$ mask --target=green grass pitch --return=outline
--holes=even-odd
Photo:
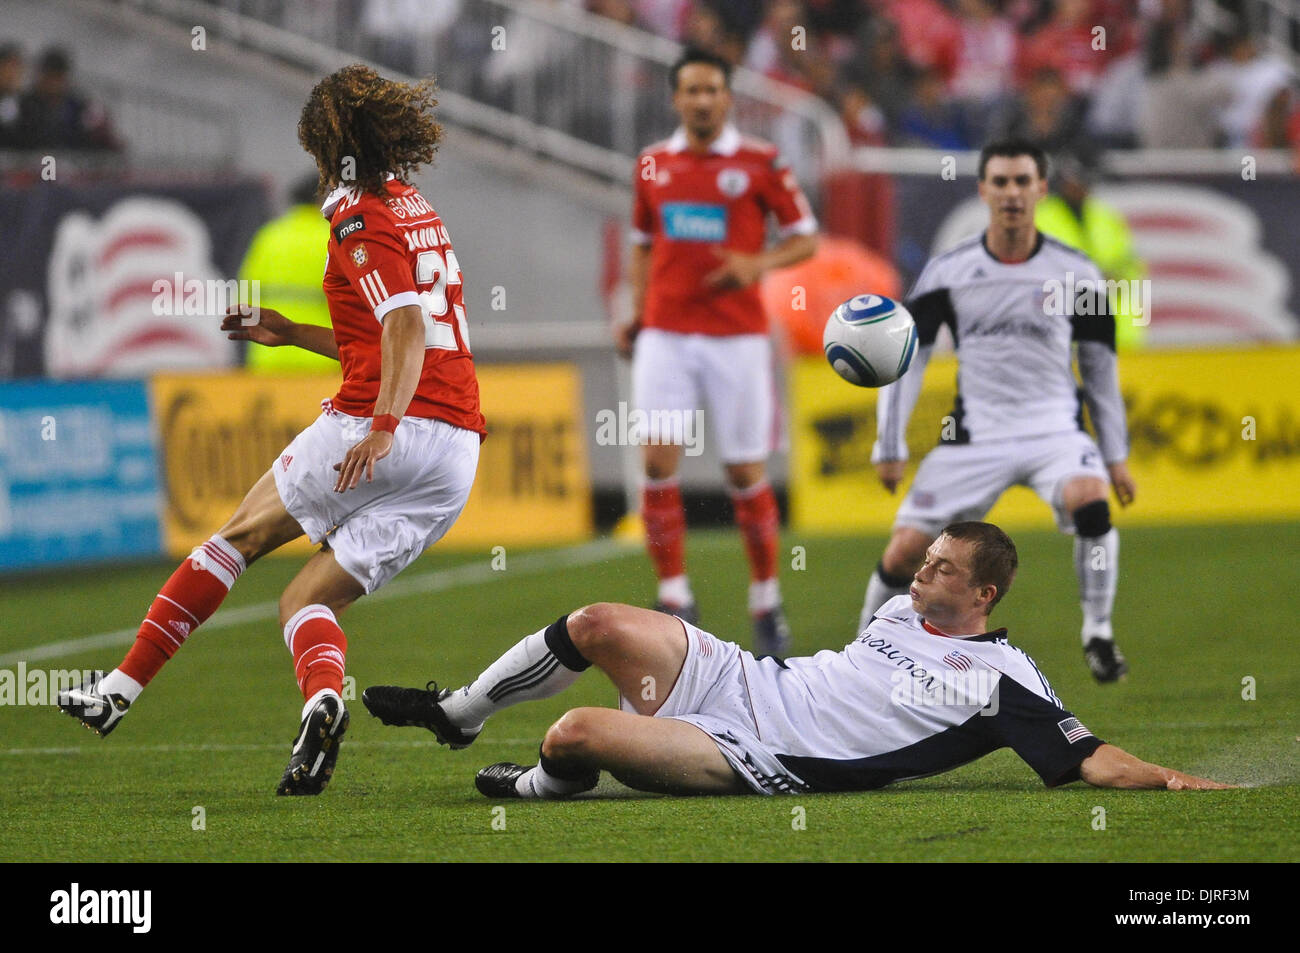
[[[568,707],[613,703],[612,686],[595,671],[556,699],[514,708],[496,717],[472,749],[450,753],[421,730],[384,728],[356,700],[334,781],[321,798],[281,799],[272,794],[288,756],[301,702],[271,607],[299,560],[269,559],[249,570],[215,619],[183,648],[111,737],[101,741],[50,706],[3,705],[0,716],[0,860],[83,861],[90,843],[98,860],[213,860],[641,860],[1208,861],[1300,860],[1295,818],[1300,812],[1300,671],[1295,609],[1300,603],[1300,525],[1125,529],[1116,635],[1133,668],[1125,684],[1097,687],[1083,666],[1069,542],[1048,532],[1017,533],[1023,570],[994,618],[1042,667],[1060,698],[1097,734],[1155,762],[1249,786],[1242,790],[1190,793],[1102,791],[1078,784],[1049,792],[1015,755],[1006,750],[951,773],[864,794],[729,798],[664,798],[635,794],[605,777],[595,797],[564,803],[509,802],[502,813],[472,788],[480,766],[504,758],[531,763],[545,728]],[[648,563],[639,549],[600,543],[576,550],[508,554],[505,571],[493,571],[485,554],[433,554],[409,569],[383,598],[363,600],[342,616],[356,683],[463,683],[516,639],[587,601],[647,602],[653,593]],[[50,574],[0,582],[0,669],[14,670],[25,649],[133,628],[171,567],[171,563]],[[783,587],[800,654],[845,644],[856,620],[866,576],[884,541],[879,538],[800,538],[786,532]],[[748,645],[743,555],[734,532],[696,531],[690,536],[689,562],[707,629]],[[30,670],[112,667],[130,640],[25,662]],[[789,570],[793,546],[806,548],[806,570]],[[1247,678],[1253,680],[1254,700],[1242,698]]]

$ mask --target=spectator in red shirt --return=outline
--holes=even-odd
[[[1096,32],[1100,27],[1091,0],[1059,0],[1052,18],[1022,42],[1017,64],[1017,75],[1022,85],[1043,68],[1054,68],[1059,70],[1071,92],[1082,95],[1089,93],[1112,56],[1106,32]]]

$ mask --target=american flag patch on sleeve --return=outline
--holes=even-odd
[[[1084,726],[1081,723],[1077,718],[1071,717],[1062,720],[1058,722],[1058,726],[1069,743],[1074,743],[1085,738],[1092,737],[1092,732]]]

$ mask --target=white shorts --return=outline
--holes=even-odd
[[[369,431],[371,420],[327,410],[289,444],[272,466],[277,489],[287,511],[298,521],[312,543],[327,542],[339,564],[371,593],[389,581],[449,530],[467,502],[477,468],[480,435],[438,420],[405,416],[395,431],[391,454],[376,463],[372,483],[363,478],[355,488],[337,494],[333,489],[339,473],[332,468]]]
[[[1058,528],[1073,533],[1072,515],[1064,510],[1063,488],[1071,478],[1084,476],[1110,479],[1097,444],[1082,430],[1040,437],[961,444],[939,444],[924,458],[896,516],[893,525],[913,527],[934,538],[949,522],[982,519],[1006,490],[1015,485],[1027,486],[1053,508]]]
[[[760,741],[745,665],[776,664],[768,659],[759,660],[735,643],[725,642],[695,626],[682,622],[687,636],[686,658],[676,682],[654,717],[671,718],[691,724],[708,734],[733,769],[755,792],[765,794],[796,793],[811,789],[805,782],[782,765],[775,752]],[[620,699],[621,709],[635,711],[625,699]]]
[[[777,445],[777,435],[771,345],[767,334],[723,336],[678,333],[651,328],[642,330],[636,338],[633,366],[633,408],[640,411],[635,437],[638,443],[686,443],[690,451],[690,433],[684,442],[678,422],[690,417],[692,427],[700,411],[706,412],[719,457],[724,464],[766,461]],[[693,431],[695,441],[704,439],[698,430]]]

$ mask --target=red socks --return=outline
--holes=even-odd
[[[757,582],[773,579],[776,575],[776,554],[779,537],[779,512],[775,496],[769,483],[764,481],[743,490],[730,490],[736,522],[742,536],[751,571],[751,580]]]
[[[647,548],[657,576],[661,580],[682,576],[685,572],[684,548],[686,531],[686,520],[678,481],[675,477],[659,481],[647,481],[642,492],[642,518],[645,525]]]
[[[142,686],[150,681],[196,628],[215,612],[245,567],[243,556],[221,536],[214,535],[200,547],[196,548],[167,581],[152,604],[138,632],[135,643],[118,668]]]
[[[309,700],[321,690],[330,689],[341,696],[345,669],[346,639],[332,611],[324,605],[314,604],[303,608],[293,615],[284,627],[285,642],[293,657],[297,682],[304,699]]]

